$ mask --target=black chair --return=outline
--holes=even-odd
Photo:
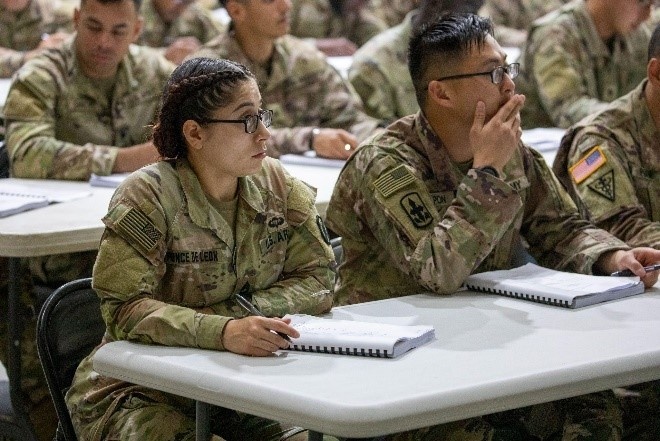
[[[0,141],[0,178],[9,178],[9,168],[10,170],[9,157],[6,145],[4,141]]]
[[[64,395],[71,384],[75,371],[81,360],[85,357],[100,343],[106,328],[100,312],[100,300],[91,286],[91,277],[70,282],[55,290],[46,300],[40,312],[37,323],[37,349],[59,421],[55,439],[59,441],[73,441],[77,440],[64,399]]]
[[[4,367],[1,363],[0,368],[3,372],[0,372],[0,440],[31,441],[37,441],[37,437],[30,422],[27,414],[19,407],[14,405],[14,401],[16,398],[16,394],[21,392],[12,389]]]

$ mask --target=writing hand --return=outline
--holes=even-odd
[[[249,316],[244,318],[231,320],[226,324],[222,337],[222,341],[226,350],[240,354],[255,356],[266,356],[271,355],[278,350],[289,348],[289,341],[281,337],[278,333],[295,338],[301,336],[293,327],[289,326],[290,319],[270,318],[259,316]]]

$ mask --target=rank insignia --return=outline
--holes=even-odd
[[[614,202],[616,198],[615,193],[615,183],[613,170],[609,170],[611,171],[605,173],[588,184],[588,188],[596,193],[601,196],[613,202]]]
[[[416,228],[420,229],[429,225],[432,221],[432,217],[428,209],[417,192],[413,192],[405,195],[400,201],[401,206]]]

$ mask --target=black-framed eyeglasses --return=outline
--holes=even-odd
[[[490,71],[465,74],[454,75],[440,78],[435,81],[439,81],[457,79],[483,75],[490,75],[492,83],[496,84],[500,84],[503,79],[504,73],[508,74],[511,79],[517,78],[520,68],[520,63],[512,63],[504,66],[499,66]]]
[[[200,124],[217,123],[244,123],[245,133],[250,134],[256,132],[260,120],[263,123],[265,127],[270,127],[272,122],[273,112],[272,110],[260,109],[257,114],[249,115],[242,119],[207,119],[199,121]]]

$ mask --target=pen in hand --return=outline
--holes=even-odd
[[[617,271],[611,274],[611,276],[615,276],[624,277],[634,276],[636,274],[633,274],[631,270],[627,269],[624,270],[618,271]],[[653,271],[660,270],[660,263],[656,264],[649,266],[643,268],[647,272]]]
[[[236,292],[234,295],[239,305],[252,315],[266,317],[259,309],[246,299],[242,296]],[[291,343],[290,337],[282,332],[275,331],[277,335],[278,335]]]

